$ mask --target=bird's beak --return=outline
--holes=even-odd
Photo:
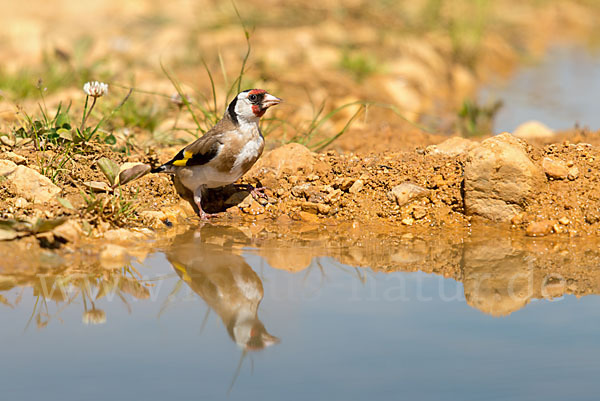
[[[276,97],[267,93],[266,93],[263,99],[262,104],[262,108],[265,109],[278,104],[282,102],[282,99]]]

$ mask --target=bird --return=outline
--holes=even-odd
[[[273,96],[263,89],[249,89],[241,92],[230,102],[221,120],[202,136],[182,149],[168,162],[150,171],[154,173],[168,173],[176,176],[176,180],[193,194],[193,200],[197,207],[199,217],[204,221],[215,215],[204,212],[202,206],[202,198],[207,188],[218,188],[234,183],[240,178],[252,167],[262,154],[264,147],[264,138],[259,127],[259,121],[269,108],[283,102],[280,98]],[[253,188],[251,192],[253,198],[257,196],[261,188]]]

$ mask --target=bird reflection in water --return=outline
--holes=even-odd
[[[231,245],[235,244],[237,238],[241,240],[246,238],[241,232],[234,228],[215,227],[207,225],[199,229],[191,230],[176,237],[171,247],[166,252],[167,258],[180,278],[186,283],[193,292],[200,296],[213,311],[219,316],[232,340],[245,351],[257,351],[279,342],[278,338],[268,333],[258,316],[258,309],[264,294],[262,282],[259,277],[246,262],[244,258],[232,249]],[[206,239],[212,240],[216,238],[222,240],[223,244],[206,243]]]

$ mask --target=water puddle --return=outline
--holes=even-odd
[[[206,225],[192,228],[163,243],[142,262],[111,270],[88,266],[20,269],[0,274],[0,337],[3,343],[0,399],[121,400],[255,399],[276,400],[452,399],[469,400],[496,399],[587,399],[599,389],[600,359],[600,294],[600,250],[595,242],[561,238],[532,239],[490,230],[474,231],[466,235],[375,234],[364,231],[316,229],[302,233],[256,231],[235,227]]]
[[[513,132],[515,128],[526,121],[539,120],[554,130],[564,130],[573,128],[576,124],[595,130],[600,129],[600,114],[597,106],[600,101],[600,52],[579,47],[557,46],[549,51],[546,57],[538,63],[520,69],[509,81],[493,83],[479,92],[482,101],[500,99],[505,103],[495,119],[495,129],[497,133],[508,131]]]

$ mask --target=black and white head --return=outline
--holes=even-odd
[[[244,122],[248,123],[253,122],[257,122],[265,113],[267,109],[280,103],[282,100],[268,93],[262,89],[251,89],[239,93],[228,106],[228,112],[234,123]]]

